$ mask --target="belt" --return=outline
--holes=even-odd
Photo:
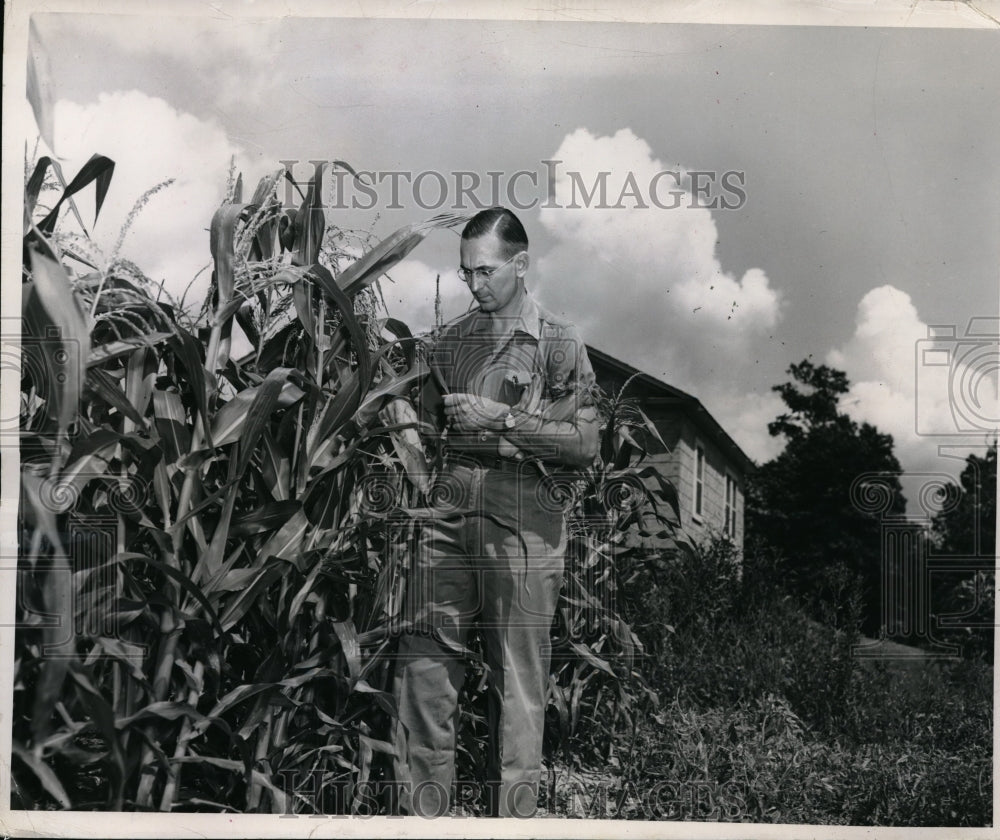
[[[484,468],[509,473],[520,473],[528,471],[539,475],[538,469],[532,460],[526,459],[519,460],[501,457],[484,453],[450,450],[446,455],[444,460],[447,465],[459,464],[476,468]]]

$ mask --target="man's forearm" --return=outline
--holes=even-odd
[[[553,404],[552,409],[543,412],[539,415],[512,409],[511,413],[515,422],[514,428],[504,431],[503,435],[517,447],[545,460],[556,460],[575,467],[588,467],[597,455],[599,441],[599,423],[596,410],[592,407],[586,407],[576,410],[569,419],[558,419],[560,414],[566,414],[556,408],[558,404]]]

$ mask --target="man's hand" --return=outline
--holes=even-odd
[[[414,428],[418,426],[418,417],[415,408],[408,399],[396,397],[388,401],[381,409],[378,414],[380,420],[386,426],[390,426],[406,424],[413,424]]]
[[[504,419],[509,411],[509,406],[491,399],[472,394],[462,393],[452,393],[443,395],[445,414],[450,427],[462,432],[471,432],[483,430],[497,432],[504,430]]]

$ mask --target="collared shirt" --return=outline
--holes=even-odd
[[[594,373],[579,332],[574,325],[545,311],[527,292],[517,313],[506,318],[497,336],[493,329],[493,316],[477,308],[445,328],[431,350],[428,361],[436,374],[429,377],[422,396],[424,419],[440,429],[444,428],[438,376],[450,392],[476,394],[537,415],[559,400],[567,402],[566,415],[593,403]],[[448,446],[495,455],[500,434],[486,432],[461,434],[449,431]]]

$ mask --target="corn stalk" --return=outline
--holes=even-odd
[[[417,387],[425,373],[417,340],[395,319],[377,317],[373,284],[433,230],[462,220],[446,214],[402,229],[348,264],[347,232],[332,234],[321,201],[323,170],[317,169],[298,209],[282,210],[277,196],[283,172],[264,178],[246,204],[239,184],[211,222],[213,282],[198,322],[144,281],[140,270],[117,257],[103,264],[91,243],[70,253],[57,216],[35,209],[50,162],[41,161],[31,174],[25,211],[25,361],[22,397],[23,522],[14,706],[14,797],[21,807],[247,811],[360,811],[363,782],[380,778],[391,749],[384,734],[394,712],[388,689],[405,559],[418,525],[404,513],[425,503],[426,472],[413,419],[385,409]],[[609,665],[603,656],[635,644],[623,621],[602,638],[579,634],[581,592],[596,585],[577,568],[622,561],[614,540],[634,526],[633,514],[609,513],[603,487],[631,471],[648,482],[651,474],[615,464],[591,476],[577,508],[586,525],[572,545],[566,642],[561,649],[572,658],[554,674],[551,702],[568,724],[563,742],[605,707],[587,688],[606,683],[619,709],[636,669]],[[96,186],[98,212],[114,164],[98,155],[64,191]],[[253,346],[242,358],[230,357],[234,324]],[[309,791],[344,791],[342,800],[326,803]],[[387,494],[387,506],[373,506],[372,494]],[[471,690],[469,716],[483,693]]]

